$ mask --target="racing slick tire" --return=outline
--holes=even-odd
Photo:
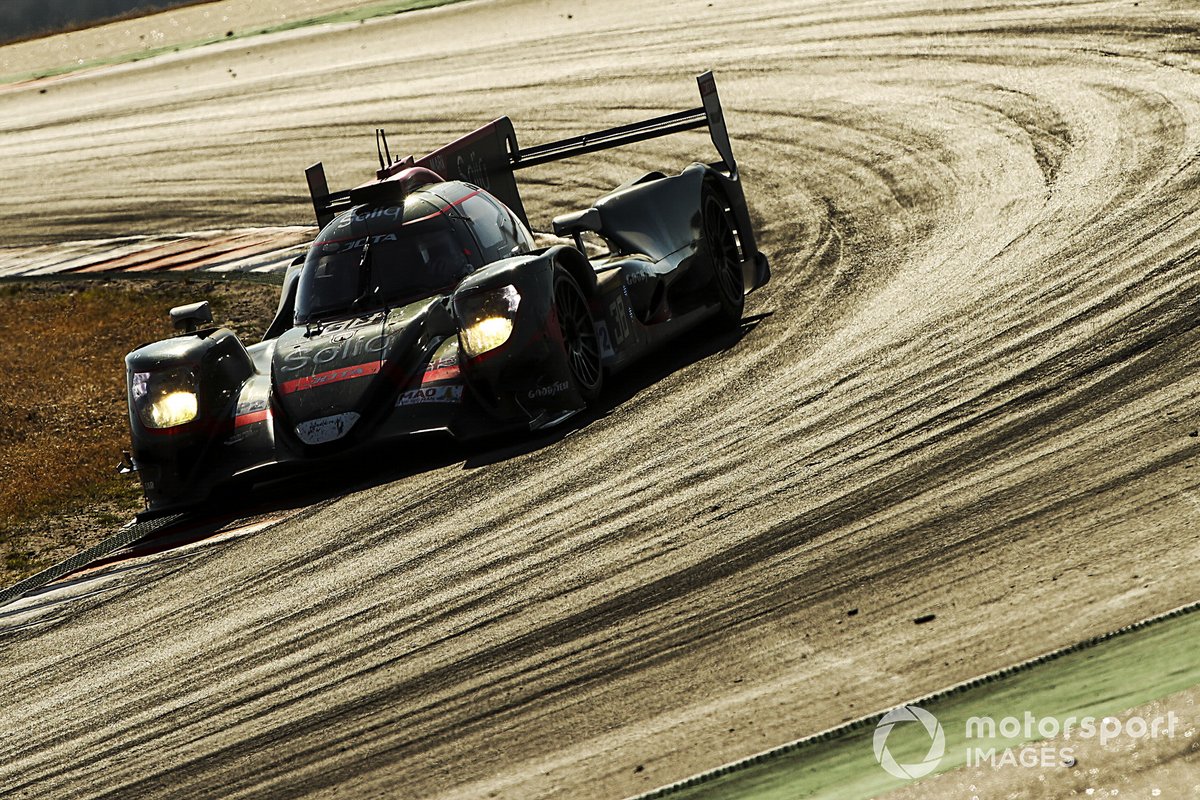
[[[593,318],[588,301],[575,279],[562,266],[556,266],[553,275],[553,294],[555,314],[561,335],[572,385],[584,401],[589,403],[599,396],[603,382],[603,370],[600,347]]]
[[[736,329],[741,321],[745,302],[742,267],[732,212],[720,190],[710,185],[706,185],[701,197],[701,208],[704,242],[710,257],[713,270],[713,279],[720,308],[713,323],[718,330],[727,331]]]

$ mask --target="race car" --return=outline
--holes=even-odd
[[[320,231],[306,254],[287,269],[275,318],[261,342],[247,346],[229,329],[214,327],[207,301],[174,308],[170,314],[181,335],[139,347],[125,357],[132,447],[125,469],[140,475],[149,516],[195,506],[228,481],[274,466],[322,460],[390,440],[433,433],[466,440],[509,429],[541,430],[560,424],[598,399],[605,379],[698,325],[731,330],[741,321],[745,294],[769,281],[769,263],[757,247],[712,73],[698,77],[702,107],[522,150],[506,116],[420,159],[392,160],[383,131],[375,131],[381,164],[374,180],[353,189],[330,193],[319,162],[306,172]],[[551,242],[539,241],[531,232],[514,176],[519,169],[697,127],[707,127],[721,161],[691,164],[675,176],[654,172],[632,180],[583,209],[554,218]]]

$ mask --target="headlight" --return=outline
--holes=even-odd
[[[472,357],[499,347],[506,342],[511,335],[513,328],[513,321],[505,317],[487,317],[477,321],[463,331],[463,345],[468,355]]]
[[[142,423],[150,428],[159,429],[175,427],[190,422],[196,418],[198,413],[198,400],[195,388],[195,379],[191,368],[182,367],[158,372],[132,373],[130,384],[130,400]]]
[[[461,326],[461,339],[462,347],[468,357],[474,357],[499,347],[509,340],[513,330],[516,312],[520,302],[520,295],[514,286],[508,285],[499,289],[475,293],[458,298],[456,304]]]

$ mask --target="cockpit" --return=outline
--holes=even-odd
[[[299,279],[295,313],[296,324],[405,304],[451,291],[462,279],[483,264],[475,242],[463,219],[444,214],[428,200],[410,196],[402,207],[371,209],[360,206],[335,218],[320,234],[310,249]]]

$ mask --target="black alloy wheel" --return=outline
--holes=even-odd
[[[715,189],[706,188],[702,202],[702,215],[705,241],[711,260],[720,308],[717,320],[721,329],[734,329],[740,324],[744,306],[744,291],[741,259],[731,213],[720,194]]]
[[[585,401],[591,401],[599,395],[603,380],[603,373],[600,348],[592,315],[586,298],[575,280],[565,269],[557,268],[555,272],[553,293],[555,310],[574,387]]]

